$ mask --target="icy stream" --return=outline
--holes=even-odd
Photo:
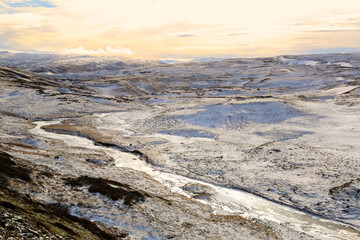
[[[238,215],[271,226],[277,226],[276,228],[281,228],[293,231],[303,232],[308,235],[317,239],[360,239],[360,232],[346,225],[339,222],[323,219],[265,199],[243,191],[214,185],[202,181],[191,179],[185,177],[156,170],[144,161],[140,160],[136,155],[119,151],[115,149],[101,146],[96,146],[93,141],[82,137],[62,134],[58,134],[45,131],[41,127],[47,125],[60,123],[62,121],[38,121],[36,127],[30,131],[34,134],[47,138],[61,140],[69,146],[102,151],[114,158],[117,167],[125,167],[144,172],[153,178],[171,189],[175,193],[191,197],[189,193],[183,190],[184,185],[194,184],[205,186],[210,189],[213,194],[211,198],[204,200],[196,200],[202,203],[211,206],[214,214]]]

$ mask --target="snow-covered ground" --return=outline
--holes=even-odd
[[[6,151],[37,166],[45,166],[55,172],[71,178],[84,175],[123,182],[152,196],[129,211],[122,209],[121,201],[108,201],[99,193],[87,195],[94,202],[81,200],[88,194],[86,187],[76,188],[81,194],[77,197],[59,181],[52,180],[42,190],[30,191],[24,186],[21,191],[40,201],[66,203],[74,215],[90,218],[129,232],[131,236],[163,238],[172,232],[180,238],[197,238],[206,232],[200,225],[209,227],[209,236],[219,237],[221,223],[231,224],[221,230],[229,238],[239,233],[232,231],[235,217],[240,217],[261,225],[282,239],[355,239],[359,237],[360,219],[360,150],[360,74],[360,54],[339,54],[284,56],[270,58],[234,59],[172,63],[157,61],[139,61],[120,58],[20,54],[0,53],[0,65],[34,71],[40,75],[1,66],[0,104],[2,111],[1,146],[7,146]],[[32,146],[32,150],[21,149],[19,143]],[[60,189],[68,191],[60,196],[54,192]],[[171,201],[172,205],[162,205],[165,200]],[[58,122],[47,122],[38,120],[55,120]],[[253,235],[248,231],[244,239]],[[162,227],[161,221],[167,222],[166,227]]]

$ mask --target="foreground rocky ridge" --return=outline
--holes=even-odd
[[[200,202],[215,199],[213,190],[206,186],[185,184],[181,188],[189,197],[177,194],[142,170],[122,165],[100,148],[73,147],[61,140],[33,132],[37,120],[60,120],[42,127],[45,131],[63,135],[83,136],[97,145],[120,151],[130,158],[136,157],[153,168],[162,171],[202,180],[208,183],[246,190],[318,215],[339,220],[359,228],[359,151],[360,85],[357,63],[359,56],[354,55],[305,56],[253,59],[234,59],[208,63],[164,64],[156,62],[124,65],[126,72],[115,77],[96,79],[77,79],[73,78],[63,79],[40,75],[9,67],[0,67],[0,81],[1,131],[0,146],[2,154],[18,165],[2,168],[1,175],[7,182],[2,191],[12,191],[40,204],[60,204],[73,216],[97,221],[97,227],[115,237],[134,238],[175,238],[182,239],[224,237],[236,239],[313,238],[309,235],[263,221],[243,218],[242,214],[225,212],[214,214],[212,207]]]

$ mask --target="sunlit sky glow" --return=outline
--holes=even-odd
[[[60,0],[0,0],[0,49],[16,51],[32,51],[71,54],[112,55],[141,58],[184,58],[205,57],[270,56],[284,54],[339,52],[360,51],[360,0],[210,0]]]

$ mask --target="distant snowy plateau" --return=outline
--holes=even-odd
[[[53,239],[131,239],[360,239],[360,53],[222,59],[200,59],[196,61],[173,63],[166,61],[135,60],[116,57],[98,57],[0,52],[0,239],[35,239],[47,236]]]

